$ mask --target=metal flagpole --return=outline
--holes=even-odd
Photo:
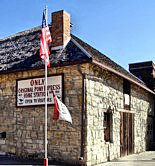
[[[48,166],[47,149],[47,143],[48,145],[47,136],[47,62],[45,59],[45,153],[44,166]],[[47,5],[46,7],[46,21],[47,19]]]
[[[45,60],[45,157],[44,166],[48,166],[47,149],[47,143],[48,145],[47,138],[47,63]]]

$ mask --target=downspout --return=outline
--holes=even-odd
[[[77,68],[78,72],[81,74],[82,78],[82,99],[81,106],[82,110],[81,115],[81,151],[79,160],[83,160],[84,158],[85,141],[85,80],[86,76],[85,78],[85,73],[83,73],[81,69],[81,65],[79,64],[78,63]]]

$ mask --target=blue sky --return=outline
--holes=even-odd
[[[48,7],[48,22],[51,23],[51,13],[60,10],[64,9],[71,14],[71,21],[73,25],[72,32],[75,35],[109,57],[111,59],[125,68],[128,69],[128,64],[131,63],[146,61],[150,61],[151,60],[155,62],[155,0],[0,0],[0,18],[1,22],[0,29],[0,39],[4,38],[13,34],[41,25],[42,12],[46,4]]]

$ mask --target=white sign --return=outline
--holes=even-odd
[[[43,77],[39,77],[35,78],[22,80],[18,80],[17,83],[17,106],[30,106],[41,105],[45,104],[45,78]],[[57,75],[59,76],[51,76],[47,78],[47,103],[50,104],[54,104],[53,95],[52,91],[54,92],[56,96],[60,97],[62,100],[62,75]]]
[[[124,94],[125,104],[126,105],[130,105],[130,98],[128,94]]]

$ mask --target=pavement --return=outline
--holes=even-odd
[[[108,162],[98,165],[96,166],[155,166],[155,151],[148,151],[141,153],[137,154],[133,154],[128,156],[123,157],[119,159]],[[6,166],[4,165],[11,166],[43,166],[43,160],[26,159],[18,158],[14,156],[6,156],[0,155],[0,166]],[[59,164],[55,164],[49,161],[49,166],[69,166],[68,164],[66,165]]]
[[[145,151],[147,152],[143,152],[138,154],[134,154],[120,158],[120,159],[104,163],[105,164],[98,165],[101,166],[155,166],[155,151]]]

